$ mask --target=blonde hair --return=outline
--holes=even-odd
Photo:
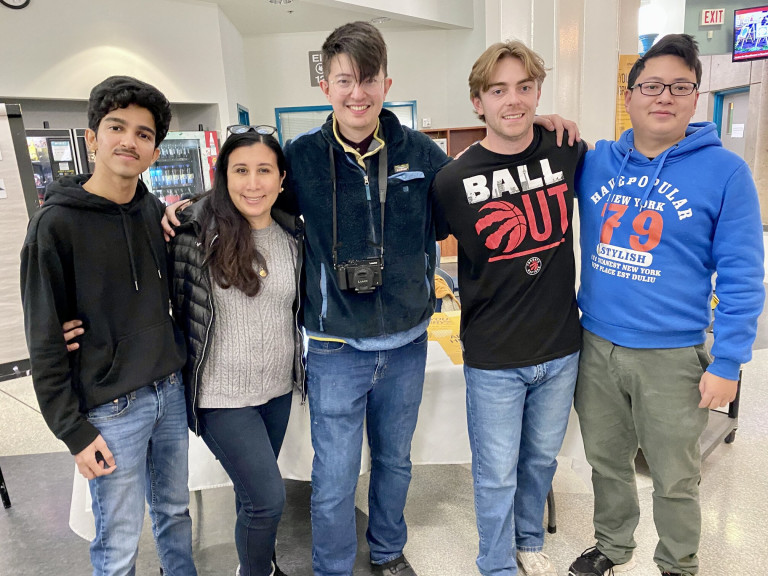
[[[510,40],[506,42],[498,42],[488,47],[474,64],[468,79],[471,99],[479,97],[481,92],[487,91],[490,85],[490,79],[498,62],[504,57],[515,57],[521,61],[529,77],[537,82],[539,88],[546,77],[546,71],[544,60],[535,52],[518,40]],[[484,115],[479,115],[480,120],[485,121]]]

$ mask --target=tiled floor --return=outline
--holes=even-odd
[[[13,508],[0,511],[0,576],[79,575],[89,574],[88,544],[67,528],[74,465],[71,457],[47,429],[38,411],[29,377],[0,383],[0,462],[13,502]],[[702,496],[703,531],[700,555],[704,576],[762,574],[768,558],[768,385],[768,313],[763,316],[753,361],[744,368],[739,432],[733,444],[719,446],[703,465]],[[474,566],[477,544],[470,473],[467,466],[415,466],[406,513],[410,533],[406,553],[419,576],[466,576],[477,573]],[[233,574],[236,563],[232,533],[234,519],[232,489],[223,488],[196,493],[191,505],[196,561],[201,576]],[[563,576],[574,557],[593,544],[591,523],[592,499],[589,487],[564,461],[555,478],[558,520],[557,534],[547,535],[545,549]],[[308,483],[287,481],[288,502],[278,537],[279,562],[288,576],[311,576]],[[630,576],[657,576],[652,560],[656,536],[652,519],[651,486],[647,475],[638,479],[642,517],[636,533],[638,565]],[[357,493],[359,548],[355,575],[370,575],[364,539],[367,477],[362,476]],[[141,543],[137,574],[159,574],[148,522]]]

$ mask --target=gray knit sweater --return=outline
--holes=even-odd
[[[262,280],[262,288],[255,297],[249,297],[235,288],[223,289],[213,281],[213,294],[215,318],[209,355],[204,367],[198,397],[198,407],[203,408],[233,408],[262,405],[274,398],[291,392],[294,346],[292,303],[295,299],[295,271],[297,252],[295,240],[274,221],[268,228],[251,231],[257,248],[266,260],[268,273]]]

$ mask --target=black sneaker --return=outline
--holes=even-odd
[[[377,576],[417,576],[415,572],[406,559],[404,555],[401,556],[389,562],[382,564],[372,564],[372,568]]]
[[[613,568],[616,564],[595,547],[593,547],[584,551],[569,567],[568,576],[613,576]]]

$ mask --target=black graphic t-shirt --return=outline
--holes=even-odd
[[[461,337],[466,365],[480,369],[504,369],[534,365],[568,355],[580,349],[580,329],[575,293],[575,273],[572,226],[575,172],[586,151],[586,144],[556,146],[554,134],[534,126],[534,140],[524,152],[514,155],[496,154],[477,144],[441,170],[433,182],[438,239],[453,234],[458,240],[458,272],[461,306]]]

